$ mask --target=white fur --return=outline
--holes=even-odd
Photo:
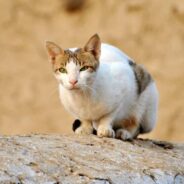
[[[156,122],[156,118],[158,99],[158,95],[155,83],[154,82],[150,83],[140,96],[137,97],[135,77],[132,69],[128,62],[129,57],[127,56],[116,47],[106,44],[102,44],[101,48],[100,65],[96,73],[91,73],[87,71],[79,72],[80,66],[76,65],[72,60],[66,66],[68,74],[64,74],[56,75],[56,78],[63,83],[59,83],[59,88],[60,98],[65,108],[77,118],[78,118],[84,122],[85,128],[80,128],[77,132],[80,134],[90,133],[92,131],[90,127],[92,122],[97,129],[99,136],[105,136],[114,137],[114,133],[112,129],[112,125],[120,123],[124,119],[134,115],[143,128],[144,132],[150,132],[154,127]],[[70,80],[79,80],[74,90],[69,81]],[[73,51],[76,49],[69,49]]]

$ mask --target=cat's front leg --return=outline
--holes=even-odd
[[[76,134],[81,135],[86,135],[93,134],[93,129],[92,122],[91,121],[87,121],[83,120],[85,121],[80,121],[80,125],[78,126],[79,127],[74,130]]]
[[[99,123],[97,131],[97,135],[100,137],[108,137],[113,138],[115,137],[115,133],[112,127],[112,123],[113,123],[112,119],[108,117],[106,117],[102,118],[99,122]]]

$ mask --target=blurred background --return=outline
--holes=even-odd
[[[57,83],[52,73],[51,67],[48,61],[45,46],[45,41],[48,40],[58,43],[62,48],[75,47],[82,47],[93,33],[98,33],[103,41],[114,45],[120,48],[138,63],[144,64],[146,68],[150,71],[157,83],[160,94],[160,100],[158,122],[154,131],[143,137],[175,141],[184,141],[184,36],[184,1],[166,0],[76,0],[8,0],[4,1],[0,0],[0,56],[1,60],[0,65],[0,134],[9,134],[46,133],[72,133],[71,126],[73,119],[64,109],[59,100],[58,94]]]

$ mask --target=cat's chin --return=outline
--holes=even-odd
[[[81,89],[77,86],[70,86],[65,88],[68,90],[72,90],[70,91],[75,90],[79,90]]]

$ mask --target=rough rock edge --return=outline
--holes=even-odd
[[[184,144],[178,144],[158,141],[138,139],[131,142],[124,142],[120,140],[104,138],[99,138],[95,136],[55,135],[35,135],[18,136],[0,136],[0,183],[6,184],[13,183],[25,183],[68,184],[86,183],[97,184],[123,184],[130,183],[152,184],[176,183],[174,184],[184,183]]]

